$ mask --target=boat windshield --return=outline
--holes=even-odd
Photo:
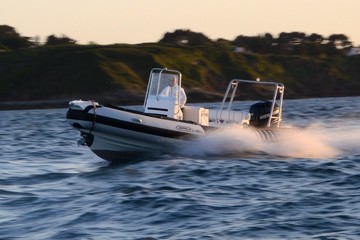
[[[153,103],[149,105],[153,104],[158,105],[160,99],[164,99],[162,97],[174,98],[176,102],[174,104],[179,101],[179,96],[181,88],[181,74],[179,71],[166,69],[167,68],[153,68],[150,74],[148,85],[145,98],[144,105],[145,110],[149,101]]]
[[[151,78],[149,84],[149,96],[153,96],[162,95],[162,92],[169,86],[175,86],[175,85],[179,86],[179,77],[178,75],[173,73],[168,73],[154,72],[151,74]]]

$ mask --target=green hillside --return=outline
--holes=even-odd
[[[199,46],[194,46],[158,43],[131,45],[81,45],[59,46],[43,46],[6,52],[0,52],[0,101],[63,100],[80,99],[93,99],[122,105],[131,104],[141,104],[145,93],[149,72],[154,67],[165,67],[181,71],[183,75],[183,85],[188,95],[189,102],[220,100],[226,88],[228,81],[234,78],[271,80],[282,82],[286,85],[286,98],[322,97],[360,95],[360,55],[350,57],[343,55],[330,56],[322,55],[310,57],[272,54],[234,53],[233,46],[226,42],[219,41]]]

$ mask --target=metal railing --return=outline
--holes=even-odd
[[[261,85],[268,86],[272,86],[274,87],[273,92],[271,109],[270,110],[268,122],[266,126],[270,128],[272,120],[275,120],[277,127],[280,127],[280,124],[282,120],[282,110],[284,90],[285,86],[281,83],[273,82],[263,82],[251,80],[234,79],[230,81],[230,82],[225,93],[220,109],[220,114],[221,116],[221,111],[223,111],[223,109],[231,110],[237,90],[240,83],[249,84]],[[277,104],[279,108],[279,112],[278,114],[274,114],[274,110],[276,104]],[[229,96],[230,92],[231,91],[230,99],[228,102],[227,100]]]

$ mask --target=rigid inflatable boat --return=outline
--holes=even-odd
[[[162,68],[153,68],[150,74],[145,98],[142,110],[136,110],[131,107],[121,107],[109,105],[102,105],[94,101],[75,100],[70,102],[66,116],[69,123],[80,132],[81,138],[78,143],[88,146],[97,156],[109,161],[116,162],[127,161],[164,153],[175,153],[180,142],[189,141],[200,138],[212,132],[224,128],[239,126],[252,129],[262,141],[270,141],[275,139],[277,130],[280,126],[282,119],[282,111],[284,88],[282,83],[234,79],[230,81],[220,106],[216,109],[210,109],[200,105],[181,106],[181,81],[182,75],[179,71]],[[271,90],[270,99],[258,101],[253,104],[246,110],[237,110],[240,103],[235,99],[241,94],[241,87],[243,85],[254,85],[262,91],[266,88]],[[175,78],[177,79],[173,94],[166,96],[162,94],[170,81]]]

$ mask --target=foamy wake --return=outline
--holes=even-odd
[[[261,141],[251,129],[244,129],[240,127],[231,127],[216,131],[198,140],[190,142],[181,147],[183,154],[190,156],[233,155],[239,156],[265,154],[275,156],[280,156],[286,158],[332,158],[344,155],[360,154],[360,129],[350,131],[343,129],[326,129],[316,126],[311,126],[304,128],[287,128],[280,130],[278,141],[270,142]]]

